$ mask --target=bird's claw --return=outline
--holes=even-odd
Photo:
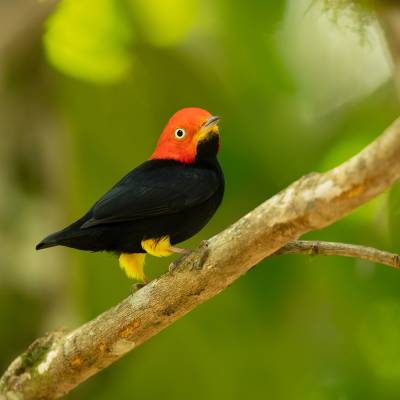
[[[178,261],[180,259],[176,260],[170,263],[169,268],[168,266],[168,271],[171,273],[172,272],[177,268],[179,264]]]
[[[181,264],[181,262],[191,254],[192,254],[192,250],[190,250],[184,249],[184,253],[182,253],[183,255],[174,261],[170,263],[169,268],[168,266],[168,271],[171,272],[175,271],[177,267]]]
[[[150,282],[148,281],[144,281],[146,282],[139,283],[135,283],[131,285],[131,290],[132,294],[133,294],[144,287]]]

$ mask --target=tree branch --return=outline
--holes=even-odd
[[[339,256],[348,257],[371,261],[392,267],[398,269],[400,268],[400,255],[380,250],[375,248],[351,244],[333,242],[319,241],[310,241],[299,240],[295,241],[291,241],[271,255],[282,255],[297,254],[310,255]]]
[[[183,257],[174,271],[165,274],[91,321],[69,333],[56,332],[38,340],[12,363],[0,381],[0,393],[11,398],[38,399],[50,399],[61,397],[88,378],[109,365],[162,330],[199,305],[219,293],[254,266],[290,241],[309,231],[319,229],[331,224],[391,186],[400,176],[400,120],[398,120],[371,144],[353,158],[326,173],[313,173],[305,176],[262,204],[225,230],[204,243],[190,255]]]

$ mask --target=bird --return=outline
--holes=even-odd
[[[174,253],[187,254],[191,251],[175,245],[192,237],[206,225],[218,209],[223,199],[225,184],[223,171],[217,159],[220,143],[219,124],[220,118],[201,108],[189,107],[177,111],[169,120],[162,132],[155,148],[149,159],[132,170],[120,180],[98,200],[93,205],[82,217],[63,229],[49,235],[36,245],[36,250],[59,246],[64,246],[81,250],[95,252],[104,251],[116,254],[119,258],[119,264],[129,278],[146,283],[149,281],[144,271],[146,253],[158,257],[165,257]]]

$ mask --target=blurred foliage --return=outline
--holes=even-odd
[[[353,30],[359,34],[361,40],[365,40],[367,37],[367,31],[368,27],[373,19],[373,12],[374,0],[313,0],[315,4],[322,4],[322,11],[327,14],[335,23],[344,25],[348,28]]]
[[[150,43],[155,46],[170,46],[179,43],[184,40],[189,31],[192,27],[198,11],[199,4],[199,0],[171,0],[167,2],[162,0],[129,0],[128,3],[133,17],[137,23],[137,29],[146,39]]]
[[[357,16],[362,19],[366,18],[367,16],[371,17],[371,11],[376,2],[373,0],[312,0],[315,2],[320,2],[323,6],[323,11],[332,13],[337,19],[344,14],[353,15],[353,18]]]
[[[15,133],[1,143],[12,143],[16,157],[0,164],[0,190],[10,195],[0,197],[1,234],[5,249],[0,281],[0,354],[3,367],[41,332],[64,325],[72,327],[95,316],[128,295],[131,284],[119,270],[115,256],[57,248],[35,253],[33,242],[80,216],[108,188],[125,173],[148,157],[164,124],[172,113],[185,106],[201,106],[223,117],[221,124],[222,144],[220,158],[226,177],[226,195],[221,208],[205,230],[183,245],[190,248],[224,228],[305,173],[326,170],[346,160],[374,139],[398,115],[399,105],[394,89],[388,79],[389,67],[378,40],[369,40],[375,25],[367,28],[364,44],[352,29],[341,29],[340,13],[337,25],[321,6],[310,9],[311,0],[234,2],[226,0],[174,0],[166,3],[160,0],[62,0],[45,24],[45,33],[29,45],[25,34],[20,57],[9,56],[3,77],[7,90],[0,89],[1,101],[15,113],[6,130]],[[67,396],[71,399],[205,399],[226,399],[255,398],[319,400],[348,399],[398,400],[399,387],[400,278],[398,271],[366,262],[330,257],[287,256],[268,259],[223,292]],[[330,227],[305,237],[359,243],[399,252],[400,191],[398,187]],[[153,278],[165,271],[170,259],[148,259],[146,269]],[[26,154],[30,154],[29,173],[15,173]],[[29,194],[19,189],[26,176],[35,176],[29,180]],[[47,106],[39,110],[32,107],[45,97]],[[60,272],[64,283],[57,286],[53,280]],[[15,227],[10,217],[19,215],[22,221]],[[37,44],[43,39],[44,51]],[[59,320],[54,315],[70,317]]]
[[[132,65],[129,48],[133,34],[130,21],[126,16],[124,6],[115,0],[62,0],[55,12],[49,19],[47,23],[47,31],[44,37],[45,48],[49,61],[66,73],[92,81],[107,82],[112,82],[126,76]]]

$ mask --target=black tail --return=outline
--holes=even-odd
[[[89,218],[89,214],[87,214],[72,224],[61,230],[51,234],[46,237],[40,242],[36,246],[36,250],[39,250],[56,246],[61,245],[72,247],[76,247],[71,245],[70,240],[75,238],[80,235],[82,231],[80,229],[81,225]]]
[[[36,250],[39,250],[56,246],[60,244],[59,241],[61,232],[57,232],[50,235],[45,238],[40,242],[36,245]]]

